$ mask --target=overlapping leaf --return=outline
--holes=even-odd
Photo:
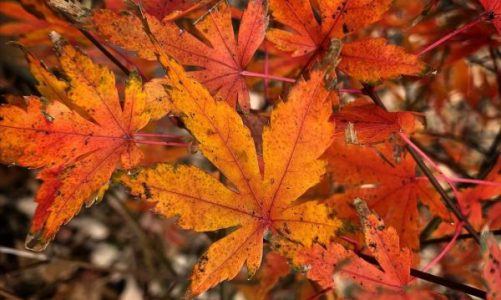
[[[274,43],[277,48],[287,52],[292,52],[292,56],[318,55],[324,52],[331,38],[339,39],[352,32],[357,31],[378,20],[389,8],[391,1],[385,0],[323,0],[319,1],[287,0],[269,0],[273,19],[290,30],[275,28],[270,29],[267,34],[267,39]],[[415,55],[408,54],[400,47],[386,44],[385,40],[381,38],[373,38],[346,43],[343,47],[339,69],[362,81],[374,81],[396,77],[402,75],[412,75],[420,72],[425,68]],[[320,23],[316,20],[312,6],[317,8],[320,19]]]
[[[161,62],[167,70],[166,89],[176,110],[182,113],[183,121],[200,144],[200,150],[226,177],[232,184],[228,187],[196,167],[161,164],[154,168],[140,170],[132,176],[121,176],[122,181],[131,189],[133,194],[156,203],[155,211],[168,217],[179,215],[178,223],[181,227],[198,231],[210,231],[225,228],[237,227],[231,233],[214,243],[200,259],[193,271],[191,293],[196,295],[227,279],[235,277],[245,262],[249,274],[253,274],[261,264],[264,232],[269,232],[309,246],[315,241],[327,243],[340,226],[340,222],[331,215],[327,207],[316,202],[294,203],[307,189],[318,183],[325,171],[326,163],[318,159],[331,142],[334,132],[334,124],[329,121],[331,113],[331,98],[336,95],[325,89],[324,74],[322,69],[314,71],[308,81],[302,80],[297,83],[289,95],[286,102],[278,104],[271,115],[271,124],[263,130],[263,144],[264,174],[260,173],[255,146],[249,130],[243,123],[239,115],[225,102],[215,100],[201,84],[187,76],[180,65],[164,54],[162,47],[151,37]],[[310,176],[301,176],[305,172]]]
[[[341,111],[335,114],[334,118],[337,125],[336,130],[336,136],[344,135],[348,143],[359,144],[373,144],[388,141],[390,137],[402,131],[409,135],[413,133],[419,126],[419,124],[412,112],[387,112],[378,106],[363,99],[359,99],[343,107]]]
[[[419,249],[420,220],[418,208],[419,202],[427,206],[433,214],[447,220],[451,218],[447,210],[440,200],[439,196],[430,184],[427,179],[416,175],[416,165],[411,156],[404,156],[399,164],[392,162],[392,156],[391,149],[380,152],[373,148],[368,148],[355,145],[347,145],[342,141],[333,143],[327,154],[335,182],[345,185],[346,189],[345,194],[335,194],[329,201],[338,211],[342,211],[346,217],[355,215],[351,205],[352,197],[360,197],[367,201],[368,205],[386,220],[389,225],[395,228],[403,245],[415,251]]]
[[[195,24],[195,29],[203,36],[204,42],[180,28],[174,23],[166,21],[162,22],[151,16],[148,17],[150,24],[150,29],[164,50],[184,65],[198,68],[189,74],[206,86],[211,93],[227,101],[234,107],[237,103],[245,110],[250,109],[249,94],[242,72],[250,62],[255,52],[262,42],[268,22],[266,0],[252,0],[242,16],[237,39],[236,41],[231,20],[231,8],[225,3],[221,3],[209,11],[207,15]],[[110,10],[102,10],[94,13],[92,19],[97,29],[112,42],[126,49],[136,51],[141,57],[152,60],[156,59],[153,46],[142,28],[140,19],[133,15],[120,15]]]
[[[0,106],[0,159],[5,163],[15,163],[28,167],[42,169],[37,177],[43,181],[36,197],[37,207],[30,232],[31,236],[27,242],[29,247],[42,250],[63,224],[68,222],[81,208],[83,204],[89,205],[101,197],[113,172],[117,167],[130,168],[137,164],[142,155],[135,143],[133,134],[146,125],[150,118],[150,109],[140,79],[135,75],[130,77],[125,88],[125,102],[121,108],[113,74],[105,68],[95,64],[86,56],[53,33],[52,35],[61,66],[69,81],[59,80],[44,68],[42,64],[32,56],[28,56],[34,74],[38,81],[38,89],[45,98],[27,97],[26,109],[12,105]]]

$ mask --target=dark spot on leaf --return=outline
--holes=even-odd
[[[152,198],[151,189],[145,182],[142,182],[142,184],[146,198]]]
[[[342,27],[343,29],[343,33],[345,34],[349,33],[349,29],[346,23],[344,23]]]

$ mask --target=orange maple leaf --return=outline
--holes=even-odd
[[[345,249],[342,245],[335,243],[330,244],[327,249],[316,244],[312,247],[300,249],[295,256],[294,262],[299,265],[306,265],[308,270],[307,276],[318,283],[324,288],[330,288],[334,287],[333,275],[337,274],[358,284],[364,291],[365,296],[381,294],[397,296],[405,297],[406,286],[411,279],[410,272],[412,253],[406,248],[400,249],[399,238],[396,231],[392,227],[386,228],[382,219],[375,214],[370,212],[363,200],[357,198],[354,202],[358,212],[364,229],[365,241],[369,251],[375,257],[381,268],[369,263],[350,250]]]
[[[269,29],[266,36],[278,49],[288,52],[292,52],[293,57],[312,55],[311,61],[326,50],[329,43],[332,38],[340,39],[351,32],[357,31],[380,19],[385,12],[389,9],[391,1],[387,0],[324,0],[318,1],[290,0],[270,0],[270,8],[274,20],[284,25],[293,31],[276,28]],[[366,81],[375,81],[392,78],[402,75],[413,75],[422,71],[424,66],[415,55],[405,53],[404,49],[400,47],[386,44],[386,40],[382,38],[366,38],[360,40],[344,44],[341,54],[341,61],[339,65],[339,69],[359,80]],[[312,6],[316,8],[320,17],[320,23],[316,20]]]
[[[206,16],[195,24],[195,29],[203,36],[204,42],[188,32],[181,29],[173,22],[159,21],[146,13],[149,20],[151,31],[163,48],[183,65],[198,67],[189,74],[207,87],[211,93],[227,101],[234,107],[237,103],[245,110],[250,110],[249,93],[243,72],[263,40],[268,22],[266,0],[252,0],[243,14],[240,24],[237,41],[236,41],[231,20],[231,9],[226,3],[222,2],[208,12]],[[93,22],[99,32],[112,42],[128,50],[137,51],[141,57],[151,60],[155,60],[154,48],[146,34],[142,29],[141,21],[135,15],[121,15],[109,10],[101,10],[94,13],[92,17]]]
[[[324,70],[315,70],[308,81],[300,80],[291,91],[285,103],[279,103],[271,115],[271,124],[263,130],[263,148],[264,172],[260,172],[256,150],[250,131],[243,123],[241,118],[226,102],[216,101],[202,85],[188,76],[180,65],[165,55],[160,45],[155,43],[157,54],[166,70],[166,89],[176,110],[183,114],[182,118],[187,127],[200,143],[199,149],[225,176],[231,184],[227,187],[215,178],[193,166],[176,166],[161,164],[154,168],[141,170],[130,176],[124,175],[120,178],[133,194],[157,204],[153,210],[167,217],[179,216],[178,224],[183,228],[201,232],[236,227],[230,234],[214,243],[202,257],[194,268],[190,293],[196,295],[214,286],[224,280],[234,278],[246,261],[248,273],[254,274],[261,263],[264,233],[270,231],[276,235],[310,246],[314,241],[327,243],[341,225],[323,204],[315,202],[294,203],[306,190],[318,183],[325,171],[326,163],[318,158],[331,143],[334,132],[334,124],[330,121],[332,97],[337,96],[325,89]]]
[[[413,133],[417,129],[419,124],[412,112],[388,112],[373,103],[363,99],[359,99],[344,106],[340,112],[334,114],[334,118],[336,125],[336,136],[344,135],[346,142],[356,144],[372,144],[385,142],[392,136],[402,131],[409,135]]]
[[[355,212],[351,206],[351,198],[360,197],[367,201],[368,205],[384,218],[388,224],[396,229],[403,245],[415,251],[419,251],[419,239],[420,227],[418,205],[418,201],[427,206],[433,214],[441,217],[446,220],[450,220],[451,216],[438,195],[426,178],[416,176],[416,165],[411,156],[403,156],[401,163],[392,163],[388,158],[392,157],[391,149],[383,149],[379,154],[376,149],[352,145],[346,145],[343,141],[334,143],[328,150],[326,155],[329,161],[335,182],[346,186],[346,194],[335,194],[331,199],[327,200],[337,211],[342,212],[344,217],[354,216]]]
[[[120,165],[124,168],[130,168],[136,165],[143,155],[136,145],[133,134],[147,124],[151,117],[150,107],[140,79],[135,74],[130,77],[125,88],[125,101],[122,108],[115,85],[114,75],[107,69],[92,62],[90,58],[68,44],[54,32],[52,36],[61,67],[69,81],[60,80],[44,68],[44,66],[32,56],[28,56],[40,92],[44,97],[27,97],[27,105],[26,109],[13,105],[0,106],[0,161],[7,163],[17,163],[23,166],[42,169],[38,176],[43,182],[36,196],[37,207],[27,242],[28,247],[37,250],[42,250],[58,231],[59,227],[70,220],[81,208],[84,203],[89,205],[101,197],[114,170]]]

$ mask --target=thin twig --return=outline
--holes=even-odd
[[[124,274],[129,274],[134,271],[126,269],[111,267],[101,267],[88,262],[77,260],[69,259],[57,256],[48,256],[44,254],[40,254],[34,253],[28,251],[2,246],[0,246],[0,253],[36,260],[41,263],[48,263],[58,261],[64,262],[85,269],[102,272],[110,273],[114,272]],[[41,264],[34,264],[29,266],[29,268],[36,267]]]
[[[472,27],[484,21],[484,16],[485,18],[486,14],[485,12],[481,14],[481,15],[471,22],[455,30],[444,36],[438,40],[427,46],[423,49],[419,51],[416,55],[420,56],[426,53],[442,44],[456,35],[463,32]]]
[[[86,38],[100,50],[103,54],[121,70],[125,75],[129,76],[130,72],[128,68],[124,65],[109,51],[98,41],[96,40],[92,34],[85,30],[81,28],[76,27]]]

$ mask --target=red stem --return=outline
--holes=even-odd
[[[360,250],[360,247],[361,249],[359,242],[355,240],[345,236],[340,236],[339,238],[349,243],[354,246],[354,252],[356,252]]]
[[[427,46],[423,49],[418,52],[417,55],[420,56],[439,46],[456,35],[463,32],[472,27],[485,20],[484,19],[488,12],[484,12],[476,19],[469,23],[468,23],[444,36],[440,39]]]
[[[182,137],[182,136],[171,134],[153,133],[136,133],[132,136],[145,137],[159,137],[170,138],[181,139]]]
[[[167,146],[182,147],[186,147],[190,144],[187,143],[173,142],[149,141],[151,140],[139,140],[133,139],[134,142],[138,144],[157,145]]]
[[[358,89],[345,89],[341,88],[336,90],[340,93],[342,93],[359,94],[360,94],[364,93],[360,90]]]
[[[329,288],[325,289],[321,291],[307,299],[308,300],[314,300],[318,299],[318,298],[332,290],[334,288]]]
[[[458,237],[461,232],[464,223],[462,222],[458,222],[456,226],[456,229],[454,235],[450,241],[444,247],[438,255],[423,268],[422,272],[427,272],[433,267],[440,262],[440,261],[450,250],[453,246]],[[415,279],[417,277],[412,277],[411,281]]]
[[[296,81],[295,79],[278,76],[271,75],[267,74],[258,73],[244,70],[239,73],[243,76],[254,77],[256,77],[280,81],[291,83],[295,83]]]

